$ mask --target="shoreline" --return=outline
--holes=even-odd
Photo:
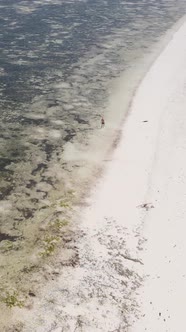
[[[141,209],[135,209],[138,205],[142,204],[141,191],[145,193],[147,187],[148,171],[151,166],[144,150],[143,159],[139,151],[133,151],[134,144],[127,147],[126,142],[131,139],[135,131],[143,135],[144,125],[140,121],[141,115],[148,117],[148,108],[141,114],[137,114],[133,100],[132,107],[132,115],[129,111],[123,130],[122,138],[113,154],[111,164],[97,185],[92,191],[91,195],[87,200],[88,207],[85,212],[82,222],[78,226],[78,217],[76,226],[79,231],[77,243],[78,251],[78,261],[77,266],[58,266],[57,283],[49,280],[50,292],[56,295],[46,303],[45,298],[50,295],[43,289],[44,297],[40,291],[39,297],[33,301],[33,307],[28,313],[28,309],[13,309],[15,317],[20,317],[24,315],[28,318],[27,323],[26,331],[60,331],[60,320],[53,329],[58,309],[61,313],[62,322],[67,330],[70,323],[70,331],[78,324],[89,328],[89,331],[99,330],[101,326],[105,326],[105,332],[122,324],[121,329],[131,325],[131,318],[126,315],[125,322],[121,322],[123,307],[123,293],[131,310],[137,310],[134,300],[129,296],[131,291],[138,288],[142,281],[143,272],[140,255],[145,239],[141,238],[141,232],[138,218],[141,218]],[[145,81],[153,71],[153,64],[135,93],[134,101],[141,92]],[[123,195],[128,209],[134,210],[131,215],[126,213],[125,218],[121,209],[123,205]],[[142,180],[138,178],[139,174],[133,159],[134,155],[137,161],[141,161]],[[152,140],[148,141],[149,152],[152,160],[154,150],[150,148],[156,143]],[[47,315],[47,320],[39,324],[39,317],[37,317],[37,311],[42,315]],[[112,205],[116,198],[113,194],[118,194],[118,189],[122,196]],[[107,317],[109,312],[113,314],[113,319],[107,321],[103,316]],[[128,127],[134,112],[136,114],[135,121]],[[125,220],[133,218],[136,222],[127,221],[123,225],[123,217]],[[164,51],[156,58],[155,63],[163,56]],[[158,124],[155,113],[155,132],[156,132]],[[115,281],[120,285],[117,291],[114,287]],[[130,181],[132,174],[136,176],[133,180],[133,187]],[[128,188],[123,193],[122,182]],[[135,271],[136,263],[140,265],[139,271]],[[142,146],[146,144],[146,137],[143,137]],[[127,158],[123,155],[122,148],[126,153]],[[95,271],[96,277],[92,275],[91,271]],[[122,174],[124,165],[126,174]],[[69,247],[67,255],[73,249]],[[62,299],[57,293],[61,291]],[[88,318],[89,312],[91,312],[92,317]],[[138,190],[133,197],[137,185]],[[113,188],[109,196],[109,188]],[[144,161],[147,163],[144,170]],[[110,291],[107,298],[105,294]],[[99,302],[101,296],[103,303]],[[149,137],[153,134],[149,131]],[[83,320],[86,315],[87,321]]]
[[[29,269],[29,265],[36,261],[32,256],[34,250],[36,256],[43,245],[44,239],[43,238],[44,230],[46,230],[47,220],[51,223],[55,223],[55,220],[67,218],[64,216],[60,216],[60,209],[63,215],[64,209],[60,205],[62,204],[64,197],[68,196],[68,189],[73,192],[73,182],[70,175],[68,179],[69,181],[65,190],[66,183],[61,180],[62,173],[61,164],[57,163],[53,165],[49,163],[49,170],[43,173],[39,183],[36,185],[34,176],[24,187],[26,195],[30,194],[28,187],[36,186],[38,197],[40,197],[40,207],[36,206],[33,218],[29,218],[32,212],[27,201],[20,202],[18,214],[14,214],[14,210],[11,211],[11,202],[7,201],[1,201],[0,211],[5,219],[1,230],[2,234],[9,234],[11,238],[16,237],[16,243],[10,242],[2,242],[1,250],[6,252],[2,256],[1,260],[2,266],[9,266],[2,277],[3,280],[8,281],[5,273],[9,272],[9,279],[14,278],[15,274],[19,277],[22,269]],[[103,131],[97,130],[97,134],[90,135],[89,142],[91,149],[80,149],[78,145],[74,144],[74,149],[68,154],[74,158],[78,157],[74,174],[76,191],[77,197],[73,197],[72,201],[76,201],[81,197],[80,201],[82,205],[85,196],[91,192],[91,188],[95,185],[98,178],[101,177],[107,167],[107,162],[112,160],[112,156],[113,152],[120,140],[122,131],[123,124],[128,115],[128,109],[130,109],[130,102],[133,98],[137,88],[152,63],[158,55],[163,47],[182,20],[180,20],[166,33],[161,42],[156,43],[149,56],[145,56],[140,62],[135,63],[135,67],[141,68],[138,70],[131,68],[114,81],[113,91],[111,92],[109,102],[106,119],[106,127]],[[45,183],[46,178],[52,174],[51,172],[58,174],[60,180],[57,185],[57,190],[53,192],[52,182]],[[26,224],[22,223],[22,219],[19,220],[20,213],[24,213],[26,220]],[[119,110],[118,117],[113,117],[115,109]],[[19,199],[19,190],[24,190],[20,187],[17,194],[13,199]],[[35,238],[39,238],[40,242],[36,247],[35,243]],[[16,223],[15,228],[11,214],[16,218]],[[129,88],[127,88],[128,77],[131,79]],[[6,218],[12,221],[7,227]],[[70,205],[73,204],[70,196],[69,201]],[[45,169],[46,164],[39,164]],[[79,180],[82,175],[82,181]],[[37,198],[33,195],[33,199]],[[17,207],[15,202],[14,207]],[[52,194],[50,198],[50,191]]]

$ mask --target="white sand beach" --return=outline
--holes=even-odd
[[[107,170],[87,200],[88,207],[83,210],[82,221],[78,226],[79,236],[77,243],[78,263],[74,266],[64,266],[58,267],[57,277],[47,282],[33,302],[31,308],[14,309],[14,321],[23,322],[22,332],[51,332],[74,331],[93,332],[97,331],[112,332],[116,331],[139,332],[176,332],[185,330],[186,281],[186,264],[185,260],[186,244],[185,238],[186,222],[186,62],[186,23],[184,23],[154,63],[138,88],[123,128],[122,138],[111,159],[107,159]]]

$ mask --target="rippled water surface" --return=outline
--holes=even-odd
[[[15,257],[26,257],[34,243],[41,223],[56,213],[63,213],[68,204],[60,201],[61,197],[71,202],[82,187],[86,189],[88,179],[97,166],[92,156],[87,163],[86,153],[91,151],[91,146],[87,142],[89,136],[100,136],[100,114],[107,116],[107,108],[110,94],[112,94],[112,85],[116,78],[135,64],[138,59],[148,53],[150,47],[185,13],[186,5],[185,0],[93,0],[48,0],[38,1],[1,0],[0,7],[0,115],[0,204],[1,222],[0,248],[2,252],[0,264],[4,266]],[[117,109],[113,115],[117,119]]]

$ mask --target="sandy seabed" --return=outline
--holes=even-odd
[[[76,245],[76,261],[71,265],[59,264],[55,271],[56,277],[49,280],[32,300],[30,307],[12,309],[12,320],[17,326],[17,331],[31,332],[94,331],[112,332],[116,331],[139,332],[147,331],[154,332],[166,331],[175,332],[184,330],[186,297],[185,230],[186,203],[185,205],[186,189],[186,69],[185,63],[186,55],[186,23],[183,23],[151,68],[138,88],[132,104],[130,113],[125,122],[121,141],[108,163],[107,170],[87,201],[87,206],[80,215],[82,221],[78,227],[79,234]]]

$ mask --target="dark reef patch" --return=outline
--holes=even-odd
[[[12,236],[8,234],[0,232],[0,242],[6,240],[14,242],[20,237],[18,236]]]
[[[11,185],[4,187],[0,188],[0,200],[6,199],[4,198],[7,197],[9,194],[10,196],[10,194],[14,188],[14,186],[12,185]]]
[[[10,165],[13,161],[12,159],[6,158],[2,157],[4,158],[0,158],[0,171],[7,171],[5,168]]]
[[[47,165],[43,163],[39,163],[35,169],[31,172],[32,175],[36,175],[38,172],[42,171],[47,168]]]
[[[65,132],[66,130],[67,134],[63,139],[66,143],[67,142],[73,139],[74,137],[75,135],[76,137],[76,133],[74,129],[66,129]]]
[[[89,121],[87,121],[81,118],[80,117],[79,115],[75,115],[74,118],[74,120],[78,122],[80,124],[89,124]]]

